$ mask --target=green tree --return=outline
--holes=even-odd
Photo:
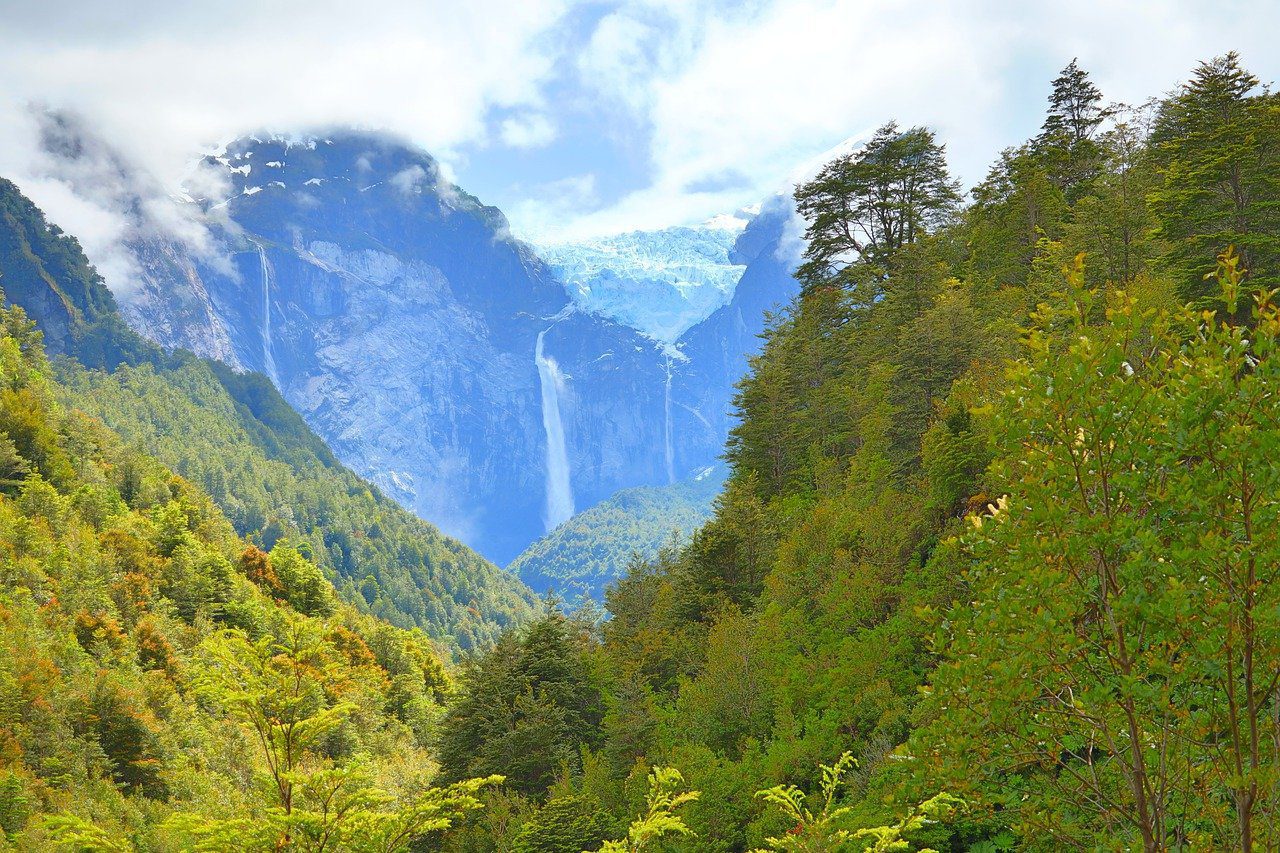
[[[470,662],[461,679],[461,695],[442,720],[439,752],[443,774],[452,779],[494,774],[504,774],[513,788],[527,795],[542,795],[563,767],[579,764],[581,744],[596,745],[604,709],[601,696],[585,664],[579,626],[554,610],[519,634],[506,634],[491,651]]]
[[[1032,143],[1033,150],[1043,161],[1054,183],[1073,201],[1081,196],[1100,171],[1102,153],[1094,138],[1099,128],[1112,111],[1103,106],[1101,92],[1074,58],[1053,82],[1048,108],[1041,132]]]
[[[1189,299],[1216,295],[1216,290],[1204,280],[1213,272],[1216,255],[1232,244],[1239,253],[1242,271],[1259,287],[1280,285],[1280,97],[1260,88],[1258,79],[1241,66],[1238,55],[1233,52],[1201,64],[1181,91],[1161,104],[1152,137],[1153,153],[1162,181],[1149,198],[1158,236],[1169,246],[1163,263],[1175,277],[1181,297]]]
[[[7,435],[0,431],[0,487],[8,489],[15,489],[20,485],[30,469],[30,465]]]
[[[937,639],[944,660],[935,675],[927,708],[933,719],[918,742],[953,786],[972,787],[1032,835],[1086,846],[1134,844],[1150,851],[1189,846],[1245,849],[1274,844],[1270,820],[1276,807],[1276,686],[1280,651],[1280,537],[1273,513],[1280,495],[1280,470],[1268,462],[1280,447],[1280,411],[1272,391],[1280,373],[1280,317],[1268,291],[1244,293],[1236,257],[1220,261],[1221,297],[1233,314],[1239,301],[1253,306],[1252,329],[1191,308],[1140,313],[1131,296],[1113,294],[1103,324],[1096,323],[1095,292],[1084,289],[1079,264],[1070,274],[1065,301],[1039,310],[995,415],[993,446],[1002,450],[990,476],[1001,499],[971,521],[969,590],[948,616]]]
[[[203,643],[204,662],[194,681],[198,692],[206,700],[220,707],[249,731],[262,751],[279,810],[286,816],[293,812],[295,787],[308,753],[315,750],[326,735],[342,724],[353,707],[341,703],[330,705],[323,691],[325,677],[337,668],[315,627],[297,618],[290,620],[279,637],[268,634],[253,642],[240,631],[228,630],[212,636]]]
[[[655,767],[649,773],[645,812],[637,817],[630,825],[626,839],[606,841],[600,849],[601,853],[638,853],[650,847],[651,843],[667,836],[690,836],[694,834],[677,812],[682,806],[700,799],[700,791],[680,791],[684,786],[684,778],[677,769],[670,767]]]
[[[806,256],[796,275],[807,289],[838,282],[847,286],[858,283],[855,274],[869,271],[873,281],[882,278],[895,251],[945,223],[959,204],[959,188],[947,170],[944,146],[938,144],[932,131],[918,126],[902,132],[894,121],[881,126],[865,146],[826,165],[813,180],[796,188],[795,197],[798,211],[808,220]],[[874,289],[864,297],[869,301],[877,295]]]
[[[579,795],[565,795],[551,798],[526,821],[516,836],[511,848],[512,853],[577,853],[600,849],[601,840],[612,830],[612,820],[592,798]]]

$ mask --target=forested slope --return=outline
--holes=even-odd
[[[1280,269],[1280,102],[1229,55],[1205,63],[1172,95],[1139,109],[1110,105],[1074,61],[1055,82],[1041,133],[1001,156],[966,200],[948,174],[942,144],[929,129],[885,125],[864,148],[831,162],[795,196],[810,225],[801,294],[772,327],[736,398],[741,421],[727,448],[732,474],[714,517],[684,549],[636,569],[608,592],[609,622],[572,631],[549,658],[589,675],[589,687],[561,693],[511,649],[464,675],[464,700],[446,716],[443,748],[489,739],[528,736],[535,721],[556,718],[541,755],[510,763],[490,754],[445,761],[446,773],[507,772],[524,780],[524,798],[499,798],[460,850],[501,850],[567,813],[581,829],[634,809],[646,766],[673,764],[702,796],[682,808],[691,831],[670,850],[858,850],[901,839],[904,849],[1250,849],[1275,843],[1278,639],[1274,617],[1280,411],[1275,395],[1277,313],[1268,291]],[[538,714],[504,715],[524,694],[540,700]],[[897,826],[886,834],[856,835],[859,826]]]
[[[723,484],[723,474],[710,467],[692,479],[670,485],[628,488],[595,506],[582,511],[530,545],[507,569],[535,591],[554,594],[569,602],[579,602],[589,598],[601,603],[606,587],[627,574],[630,564],[654,559],[663,547],[675,547],[686,540],[711,516],[714,502]]]
[[[427,751],[451,681],[424,633],[402,630],[342,605],[301,542],[277,541],[268,554],[240,537],[207,495],[85,414],[64,406],[41,346],[41,336],[19,308],[0,309],[0,760],[0,848],[20,850],[277,849],[281,839],[314,850],[320,837],[345,849],[399,850],[473,806],[476,783],[445,791],[427,789],[435,768]]]
[[[67,357],[59,362],[61,400],[100,418],[129,441],[198,484],[214,498],[240,534],[268,549],[283,536],[310,547],[312,557],[337,585],[344,600],[401,626],[420,626],[442,643],[466,649],[490,643],[503,628],[516,624],[531,615],[533,596],[515,579],[403,509],[340,464],[263,376],[239,373],[181,351],[167,353],[133,333],[121,319],[111,295],[74,240],[46,222],[41,212],[8,181],[0,181],[0,286],[54,337],[53,352]]]

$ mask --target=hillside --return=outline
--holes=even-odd
[[[710,467],[692,479],[669,486],[628,488],[595,506],[582,511],[527,548],[507,569],[537,593],[552,593],[571,603],[590,598],[601,604],[606,587],[626,575],[629,565],[654,559],[663,547],[678,547],[712,516],[713,503],[723,484],[723,475]]]
[[[394,503],[343,466],[261,375],[240,373],[180,351],[168,354],[133,333],[121,319],[110,295],[73,240],[46,223],[42,214],[8,182],[0,183],[0,204],[5,212],[0,239],[8,249],[0,258],[0,278],[13,302],[29,310],[41,329],[52,329],[57,345],[54,350],[71,358],[59,362],[62,402],[94,414],[135,445],[154,455],[211,493],[239,533],[268,548],[282,537],[309,543],[314,558],[350,604],[405,627],[420,626],[443,643],[467,650],[491,642],[503,628],[519,623],[532,612],[532,597],[523,586],[460,543],[445,536]]]
[[[474,785],[443,792],[427,789],[434,767],[427,748],[451,683],[430,641],[421,632],[400,630],[340,603],[301,541],[277,541],[267,553],[239,537],[209,497],[90,417],[63,405],[37,331],[19,308],[0,309],[0,692],[0,719],[4,756],[0,777],[0,845],[13,850],[272,849],[283,831],[300,843],[328,835],[345,849],[395,849],[394,837],[416,838],[429,832],[431,819],[466,812]],[[326,793],[339,778],[346,788]]]
[[[605,596],[612,618],[578,647],[576,662],[595,688],[544,699],[573,722],[540,741],[530,720],[498,713],[523,701],[504,676],[518,652],[488,656],[464,676],[462,699],[446,716],[442,746],[445,773],[508,772],[541,801],[505,800],[502,820],[484,818],[470,849],[498,850],[570,813],[585,838],[591,820],[621,820],[634,805],[641,768],[672,764],[701,796],[681,808],[691,835],[670,843],[676,851],[857,850],[1261,849],[1276,842],[1277,632],[1280,409],[1280,311],[1275,302],[1280,244],[1280,102],[1230,54],[1201,64],[1186,84],[1145,111],[1113,108],[1074,61],[1054,82],[1040,135],[1002,154],[966,200],[951,177],[941,139],[927,128],[884,124],[865,145],[830,162],[795,194],[809,225],[798,298],[772,324],[735,401],[740,421],[728,443],[729,481],[712,517],[682,550],[633,567]],[[546,746],[510,761],[473,745],[523,737]],[[581,753],[550,782],[536,768]]]

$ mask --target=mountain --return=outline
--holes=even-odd
[[[532,544],[507,568],[538,594],[553,593],[573,604],[589,597],[602,603],[606,586],[626,575],[627,569],[635,560],[652,561],[663,547],[678,547],[712,516],[715,500],[725,482],[721,468],[708,467],[689,479],[673,485],[628,488],[578,514]]]
[[[532,597],[521,584],[460,543],[413,516],[341,464],[263,377],[239,372],[181,351],[166,353],[131,330],[116,310],[115,301],[72,237],[64,234],[9,182],[0,179],[0,280],[9,301],[24,308],[38,325],[57,360],[59,401],[65,407],[88,413],[210,493],[238,533],[268,550],[284,540],[305,548],[348,603],[403,627],[422,627],[442,644],[468,650],[491,643],[502,629],[525,620],[532,612]]]
[[[625,325],[575,308],[563,285],[528,246],[511,238],[504,216],[446,181],[431,156],[383,134],[344,132],[305,138],[260,137],[237,140],[203,162],[202,185],[220,189],[192,194],[192,204],[222,250],[215,260],[189,256],[191,269],[229,341],[232,363],[263,372],[341,459],[405,505],[499,562],[506,562],[580,507],[592,506],[625,487],[669,483],[716,458],[722,437],[673,429],[667,394],[679,354]],[[143,333],[167,347],[185,347],[213,357],[214,326],[174,322],[190,295],[147,284],[125,296],[126,313]]]
[[[659,340],[674,343],[680,335],[729,301],[745,268],[729,258],[736,239],[749,220],[733,216],[723,216],[697,227],[676,227],[652,231],[637,231],[579,242],[538,245],[538,253],[565,284],[575,305],[584,311],[607,317]]]
[[[58,176],[80,194],[102,197],[129,223],[125,231],[131,269],[118,301],[129,323],[151,340],[264,374],[339,458],[413,512],[502,564],[580,509],[591,507],[626,488],[676,483],[716,461],[727,434],[732,385],[743,372],[763,322],[758,305],[785,302],[794,286],[785,270],[762,255],[785,222],[771,212],[723,217],[704,226],[630,235],[554,254],[552,265],[511,235],[505,217],[445,179],[436,161],[423,151],[382,133],[344,131],[318,136],[241,138],[203,159],[185,196],[161,198],[140,169],[132,170],[73,122],[50,120],[44,137]],[[582,274],[576,285],[560,280],[572,267]]]

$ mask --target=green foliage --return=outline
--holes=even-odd
[[[596,802],[589,798],[578,795],[568,795],[552,798],[535,812],[522,826],[511,847],[512,853],[580,853],[600,849],[601,839],[611,832],[612,821]]]
[[[766,838],[769,850],[821,853],[858,849],[873,853],[888,853],[918,849],[920,853],[938,853],[931,848],[914,846],[906,837],[953,817],[964,804],[961,799],[945,793],[939,794],[910,809],[906,816],[891,825],[851,828],[853,807],[835,805],[846,776],[856,763],[851,753],[845,751],[833,765],[819,765],[821,779],[818,797],[821,803],[821,810],[815,813],[806,805],[807,795],[794,785],[780,785],[757,792],[757,796],[776,809],[791,827],[784,836]]]
[[[791,827],[785,836],[765,839],[770,849],[781,851],[825,851],[836,850],[848,843],[854,836],[852,831],[840,826],[851,810],[848,806],[833,806],[845,775],[856,763],[852,754],[845,751],[833,765],[820,765],[821,783],[819,795],[821,810],[815,813],[806,806],[806,794],[794,785],[781,785],[759,791],[756,796],[779,811]]]
[[[576,766],[580,760],[580,743],[595,744],[603,711],[600,694],[583,657],[581,632],[587,630],[554,610],[519,633],[503,637],[495,647],[470,662],[460,678],[461,694],[442,721],[439,755],[444,775],[453,779],[492,774],[503,774],[512,788],[527,795],[542,795],[563,766]]]
[[[47,362],[20,308],[0,311],[0,386],[24,400],[23,411],[0,411],[0,418],[20,417],[29,441],[13,442],[26,476],[0,494],[0,828],[16,849],[405,850],[479,807],[478,791],[498,777],[432,788],[433,762],[424,748],[451,684],[430,642],[421,632],[398,629],[337,602],[332,588],[302,550],[279,542],[269,556],[247,546],[208,497],[156,461],[133,450],[98,422],[62,405]],[[270,569],[281,585],[269,590],[237,569]]]
[[[854,838],[871,840],[866,853],[892,853],[896,851],[909,851],[914,846],[903,836],[922,830],[931,825],[944,822],[952,818],[958,809],[963,806],[963,801],[953,796],[943,793],[930,798],[912,809],[910,813],[894,825],[858,829],[854,834]],[[938,853],[931,848],[918,848],[919,853]]]
[[[1032,143],[1032,147],[1055,185],[1063,190],[1068,200],[1074,201],[1085,194],[1100,171],[1103,152],[1094,140],[1099,128],[1113,111],[1102,106],[1102,94],[1074,58],[1054,81],[1047,112],[1041,133]]]
[[[1161,262],[1175,278],[1179,294],[1185,299],[1216,296],[1215,288],[1205,286],[1205,276],[1213,273],[1215,255],[1229,244],[1237,247],[1243,268],[1257,287],[1273,287],[1280,283],[1280,96],[1259,88],[1259,80],[1242,67],[1235,52],[1201,64],[1181,91],[1161,104],[1152,138],[1153,157],[1160,171],[1161,183],[1151,195],[1151,207],[1159,238],[1169,246]]]
[[[1272,513],[1280,494],[1280,472],[1269,463],[1280,437],[1273,389],[1280,369],[1276,348],[1280,317],[1267,290],[1254,293],[1248,327],[1190,308],[1141,313],[1122,291],[1111,295],[1104,324],[1092,323],[1094,292],[1084,289],[1078,267],[1062,301],[1041,308],[1026,339],[1028,355],[1013,366],[992,427],[995,444],[1003,450],[991,478],[1001,497],[989,515],[976,515],[965,545],[973,552],[967,601],[953,609],[937,641],[946,659],[934,678],[929,712],[938,718],[922,737],[956,783],[974,785],[1029,829],[1060,837],[1126,840],[1152,850],[1185,843],[1246,849],[1270,842],[1265,818],[1275,807],[1274,663],[1280,656],[1274,569],[1280,559]],[[1236,258],[1227,253],[1219,264],[1227,317],[1249,299]]]
[[[626,840],[607,841],[600,849],[604,853],[638,853],[650,847],[651,843],[667,836],[690,836],[694,834],[677,812],[683,806],[700,798],[700,791],[679,791],[684,785],[684,779],[679,771],[671,767],[655,767],[649,773],[646,811],[630,824]]]
[[[958,186],[948,175],[943,146],[937,145],[933,132],[920,126],[901,131],[893,121],[880,127],[865,146],[826,165],[813,180],[796,189],[797,209],[809,222],[805,260],[796,274],[808,289],[835,281],[851,283],[856,270],[865,269],[882,276],[892,255],[900,248],[921,238],[931,229],[944,223],[959,201]]]

